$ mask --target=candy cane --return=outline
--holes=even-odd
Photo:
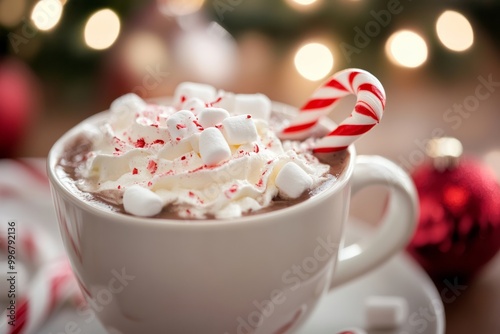
[[[315,91],[307,103],[301,108],[299,113],[289,126],[283,130],[279,137],[283,139],[305,139],[321,118],[327,115],[341,98],[352,93],[358,97],[351,115],[347,118],[331,132],[316,142],[314,152],[332,152],[343,150],[378,123],[382,117],[386,99],[384,88],[377,78],[364,70],[356,69],[346,69],[335,74],[324,84]]]
[[[16,290],[16,296],[11,299],[15,304],[15,308],[7,309],[0,317],[0,334],[21,334],[36,333],[40,327],[59,305],[70,299],[77,299],[80,295],[77,283],[71,270],[68,260],[62,257],[57,258],[58,251],[49,235],[42,230],[35,229],[36,231],[24,229],[21,224],[16,224],[15,262],[21,260],[34,266],[38,269],[35,276],[30,282],[26,292]],[[0,250],[9,253],[8,236],[8,230],[0,232]],[[18,264],[14,264],[10,270],[16,273]],[[13,303],[9,299],[9,306]]]
[[[28,229],[17,223],[15,227],[15,254],[16,260],[20,260],[35,266],[39,266],[48,262],[58,257],[59,251],[51,237],[43,230],[38,228],[32,227]],[[9,226],[5,225],[0,228],[0,250],[8,254],[9,248],[9,236],[7,232]]]
[[[0,320],[0,333],[4,334],[25,333],[23,334],[36,333],[40,327],[52,313],[56,309],[69,298],[79,291],[69,264],[67,259],[63,258],[46,265],[40,269],[32,280],[27,292],[20,297],[16,299],[15,307],[15,311],[10,312],[9,307]],[[8,317],[12,314],[14,318]]]

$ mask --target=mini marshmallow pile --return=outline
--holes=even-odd
[[[166,206],[185,218],[231,218],[268,206],[276,196],[286,199],[294,199],[329,178],[329,166],[321,163],[306,150],[290,149],[299,145],[283,145],[269,125],[271,114],[271,101],[263,94],[236,94],[216,90],[213,86],[185,82],[177,87],[172,105],[149,104],[133,93],[125,95],[112,102],[107,121],[85,129],[93,143],[93,150],[87,154],[87,161],[77,170],[83,181],[78,184],[83,191],[97,193],[108,201],[123,205],[126,212],[138,216],[155,216]]]

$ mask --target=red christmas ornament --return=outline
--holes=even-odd
[[[29,128],[35,117],[36,86],[34,76],[29,68],[24,63],[12,58],[10,59],[0,59],[0,158],[10,157],[15,156],[17,150],[21,145]]]
[[[420,203],[420,216],[417,229],[407,249],[412,256],[418,261],[436,283],[442,284],[446,279],[455,281],[467,282],[500,250],[500,188],[492,171],[476,160],[469,158],[460,158],[462,151],[461,143],[453,138],[433,139],[429,144],[429,154],[433,160],[417,168],[412,175],[418,192]]]

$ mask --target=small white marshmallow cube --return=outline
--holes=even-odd
[[[216,125],[221,123],[222,121],[230,116],[227,110],[220,108],[215,108],[211,107],[213,108],[206,108],[202,110],[201,111],[198,116],[198,121],[203,128],[213,127]]]
[[[234,114],[249,114],[256,118],[265,120],[269,120],[271,112],[271,103],[270,99],[266,96],[262,94],[236,94],[234,102]]]
[[[194,133],[193,135],[189,137],[189,141],[192,149],[194,152],[199,153],[199,142],[201,133]]]
[[[230,148],[220,130],[214,127],[210,127],[202,131],[199,138],[199,152],[202,160],[205,165],[211,166],[216,165],[230,158],[231,154]]]
[[[137,216],[144,217],[150,217],[160,213],[163,207],[163,201],[157,194],[150,190],[139,185],[133,185],[126,188],[123,195],[123,203],[125,211],[130,214]]]
[[[228,92],[221,90],[220,89],[216,95],[220,97],[220,101],[214,104],[214,106],[219,107],[225,109],[229,111],[234,111],[236,94],[232,93],[233,92]]]
[[[227,141],[230,145],[239,145],[255,141],[258,139],[258,135],[256,127],[251,115],[240,115],[227,118],[222,121],[222,129],[225,137]]]
[[[192,112],[196,115],[207,106],[205,104],[201,99],[197,98],[191,98],[186,101],[186,102],[182,104],[182,109],[188,110]]]
[[[172,139],[174,140],[186,138],[198,131],[198,129],[195,123],[196,118],[194,114],[190,111],[186,110],[181,110],[169,116],[167,120],[167,128],[169,132]]]
[[[402,325],[408,319],[408,305],[405,298],[394,296],[371,296],[365,299],[365,324],[368,329],[393,329]]]
[[[293,162],[287,162],[281,169],[278,173],[276,177],[275,183],[278,189],[279,189],[279,193],[283,198],[292,199],[298,198],[303,192],[312,187],[313,183],[313,179],[299,166]]]
[[[111,112],[116,113],[133,113],[142,111],[147,107],[147,103],[141,98],[137,95],[133,93],[128,93],[116,99],[111,103],[110,108]]]
[[[178,85],[175,91],[174,96],[174,101],[179,102],[183,99],[198,98],[205,102],[211,102],[215,99],[216,95],[216,89],[212,86],[204,84],[195,83],[189,82],[185,82]]]

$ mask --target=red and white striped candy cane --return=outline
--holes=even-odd
[[[35,266],[39,266],[57,258],[60,252],[53,239],[45,230],[35,227],[27,228],[21,224],[16,224],[16,231],[15,239],[16,243],[16,259]],[[5,225],[0,228],[0,251],[8,254],[8,239],[7,228],[9,227]]]
[[[61,304],[70,299],[77,299],[82,300],[81,294],[68,261],[65,257],[60,255],[54,241],[44,230],[33,227],[29,230],[21,224],[16,224],[16,262],[20,260],[35,267],[36,273],[29,283],[27,291],[16,291],[15,302],[15,321],[9,325],[11,311],[7,309],[0,317],[0,334],[22,334],[37,333],[40,327],[55,310]],[[0,230],[0,251],[9,252],[7,231]],[[17,264],[12,268],[12,272],[17,272]],[[23,274],[19,271],[15,276]]]
[[[37,333],[40,327],[54,311],[64,302],[79,292],[77,284],[67,259],[61,257],[61,259],[45,265],[40,269],[32,280],[27,292],[19,298],[16,298],[15,311],[15,322],[8,324],[12,319],[9,317],[10,313],[9,309],[5,312],[0,319],[0,333],[5,334],[24,334]]]
[[[314,152],[332,152],[343,150],[378,123],[382,117],[385,106],[386,98],[383,86],[375,76],[361,69],[346,69],[335,74],[324,84],[315,91],[309,100],[300,110],[298,115],[280,135],[281,139],[305,139],[321,118],[328,114],[342,97],[352,94],[357,95],[357,100],[351,115],[342,122],[330,133],[316,142]]]

